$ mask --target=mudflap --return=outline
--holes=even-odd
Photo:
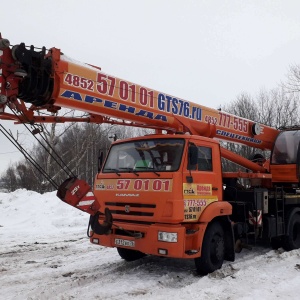
[[[70,205],[91,215],[95,215],[99,210],[100,206],[97,200],[88,183],[75,177],[71,177],[64,181],[59,187],[57,191],[57,197],[66,203]]]

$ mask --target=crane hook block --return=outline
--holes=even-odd
[[[100,206],[97,200],[88,183],[75,177],[70,177],[62,183],[59,187],[57,191],[57,197],[68,204],[93,216],[98,212]]]
[[[111,231],[112,226],[113,222],[113,218],[111,212],[108,208],[105,208],[104,217],[104,219],[101,224],[99,218],[104,213],[98,212],[93,216],[90,216],[90,222],[91,228],[93,231],[95,233],[99,235],[106,235],[110,233]]]

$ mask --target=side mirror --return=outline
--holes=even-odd
[[[188,168],[189,170],[194,169],[193,166],[197,165],[198,161],[198,149],[196,145],[194,144],[190,144],[188,151]]]
[[[103,151],[99,151],[98,162],[98,173],[99,173],[102,167],[103,161]]]

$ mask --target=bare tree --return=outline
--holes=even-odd
[[[287,80],[284,84],[283,82],[283,87],[289,92],[295,93],[299,93],[300,91],[300,65],[296,64],[294,64],[289,67],[289,68],[287,76]]]
[[[259,107],[258,113],[259,117],[259,122],[276,128],[282,127],[286,127],[295,125],[299,123],[299,106],[298,108],[299,99],[298,94],[292,93],[287,92],[283,87],[279,87],[268,91],[262,90],[259,94],[257,100]]]
[[[11,192],[17,189],[18,187],[17,177],[15,172],[15,168],[13,166],[9,166],[3,175],[2,174],[1,181],[5,184],[3,184],[5,188],[6,189],[10,192]]]
[[[245,93],[241,93],[241,94],[237,96],[237,99],[226,105],[222,107],[222,110],[226,111],[230,113],[241,117],[259,122],[258,108],[257,104],[254,100],[249,94]],[[226,148],[247,158],[251,158],[257,153],[257,149],[239,144],[228,142],[222,142],[222,146]],[[229,171],[238,171],[241,167],[231,163],[226,160],[223,160],[223,168]]]

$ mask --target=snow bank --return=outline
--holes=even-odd
[[[137,261],[128,263],[120,259],[115,249],[104,248],[90,244],[86,234],[88,215],[68,206],[56,197],[54,192],[41,195],[31,191],[19,190],[12,193],[0,193],[0,268],[1,286],[0,299],[6,300],[11,299],[108,299],[208,299],[272,299],[276,298],[287,299],[298,299],[300,292],[300,249],[285,253],[282,249],[276,251],[261,247],[255,247],[253,251],[244,251],[238,255],[235,263],[225,263],[222,269],[203,277],[196,276],[193,260],[187,260],[169,259],[149,256]]]

